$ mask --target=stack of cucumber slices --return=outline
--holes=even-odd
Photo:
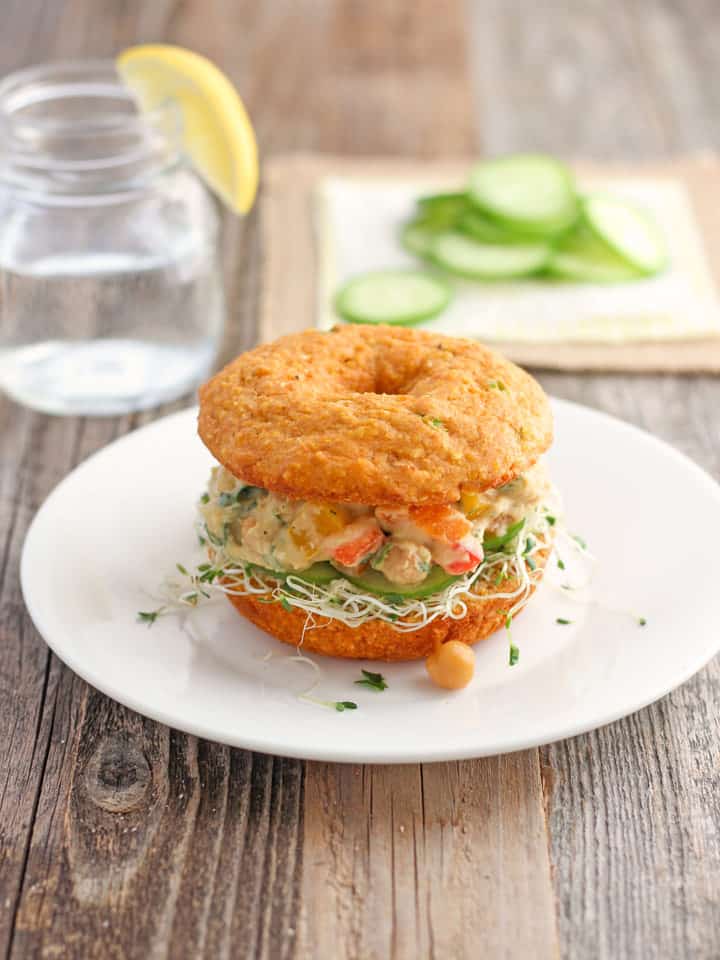
[[[514,155],[482,162],[472,169],[466,191],[419,197],[415,216],[401,227],[401,241],[406,250],[435,267],[433,272],[410,270],[373,271],[353,279],[338,292],[335,302],[336,311],[347,321],[369,323],[413,324],[432,318],[445,309],[453,294],[446,275],[481,281],[501,281],[529,277],[579,282],[621,283],[660,273],[667,264],[667,252],[661,231],[644,210],[605,192],[579,195],[570,169],[553,157],[541,155]]]

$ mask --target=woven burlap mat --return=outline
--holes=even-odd
[[[463,179],[471,161],[463,160],[426,163],[384,158],[345,158],[322,155],[299,154],[271,159],[265,166],[261,204],[263,259],[260,319],[260,334],[263,342],[283,334],[313,326],[317,320],[317,242],[314,211],[315,189],[321,179],[329,175],[396,176]],[[492,343],[521,365],[566,370],[696,373],[720,372],[720,336],[693,340],[618,344],[577,343],[546,344]],[[624,177],[641,175],[677,178],[686,185],[716,285],[720,287],[720,161],[715,154],[705,153],[642,165],[606,166],[580,162],[574,165],[579,173]]]

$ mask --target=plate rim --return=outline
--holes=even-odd
[[[315,761],[346,763],[408,764],[452,761],[502,755],[538,747],[574,737],[606,726],[651,705],[682,685],[709,663],[720,650],[720,634],[670,683],[619,708],[609,710],[597,718],[569,725],[564,722],[535,735],[484,745],[421,746],[414,752],[404,748],[393,752],[391,740],[371,749],[352,748],[352,741],[342,740],[344,747],[322,746],[318,749],[311,744],[278,744],[277,739],[248,732],[236,737],[210,724],[184,720],[181,716],[167,712],[122,689],[115,688],[95,670],[86,668],[60,645],[49,638],[52,634],[42,613],[33,602],[28,560],[42,512],[84,468],[113,448],[121,446],[140,433],[160,428],[170,421],[197,415],[198,406],[194,405],[159,418],[110,442],[83,460],[55,485],[36,512],[25,535],[20,562],[20,583],[24,604],[35,628],[53,654],[90,686],[140,715],[192,736],[234,747],[277,756]],[[553,406],[569,408],[575,413],[604,421],[612,426],[640,436],[666,456],[670,456],[700,479],[720,505],[720,484],[712,475],[683,452],[652,433],[607,412],[573,401],[551,396]]]

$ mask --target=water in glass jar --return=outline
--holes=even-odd
[[[150,407],[177,397],[195,386],[210,373],[223,323],[224,306],[218,268],[210,250],[206,258],[196,252],[163,259],[99,253],[50,258],[34,262],[31,271],[20,272],[13,263],[0,263],[0,304],[3,332],[0,348],[0,386],[19,402],[50,413],[113,414]]]
[[[0,387],[23,404],[51,413],[112,415],[150,407],[188,393],[210,372],[223,329],[224,309],[219,263],[218,220],[216,206],[182,154],[182,120],[171,104],[145,116],[119,79],[113,62],[89,61],[51,64],[21,71],[0,82]]]

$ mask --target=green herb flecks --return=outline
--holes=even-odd
[[[557,558],[557,565],[560,570],[565,570],[565,565],[562,559],[561,558]]]
[[[492,389],[496,389],[502,392],[508,391],[505,383],[501,380],[492,380],[487,383],[488,388]]]
[[[219,567],[215,568],[211,566],[203,564],[202,567],[204,568],[198,578],[199,582],[211,584],[219,577],[221,577],[223,573],[223,569]],[[201,570],[200,566],[197,570]]]
[[[216,535],[205,525],[205,532],[211,544],[221,548],[225,546],[227,542],[229,533],[229,524],[225,524],[223,528],[223,537],[221,538]]]
[[[386,558],[392,547],[390,543],[386,541],[374,555],[370,561],[370,565],[373,569],[380,570],[384,561]]]
[[[189,574],[186,568],[180,563],[176,563],[176,568],[181,575],[185,576],[189,576]]]
[[[285,596],[281,596],[279,601],[282,607],[285,611],[290,612],[293,610],[293,606]]]
[[[642,627],[646,626],[647,622],[646,618],[642,617],[638,617],[638,625]]]
[[[210,497],[208,493],[204,492],[201,496],[199,501],[203,504],[208,504],[210,501]]]
[[[520,655],[519,649],[512,639],[511,631],[513,618],[511,613],[509,611],[505,617],[505,630],[506,630],[509,643],[509,658],[508,660],[509,666],[513,666],[518,663]]]
[[[560,625],[570,625],[574,622],[572,621],[567,619],[561,618],[556,618],[556,623]]]
[[[353,682],[357,685],[364,686],[377,692],[381,692],[389,687],[382,674],[368,671],[361,668],[362,678]]]
[[[524,518],[507,528],[504,534],[497,536],[484,538],[483,543],[483,549],[486,554],[499,551],[510,543],[525,525],[525,520]]]
[[[358,708],[356,703],[352,701],[335,701],[323,700],[307,693],[300,695],[300,699],[313,703],[319,706],[339,712],[343,712],[349,710],[355,710]]]
[[[138,622],[147,624],[148,627],[152,626],[156,621],[165,611],[165,607],[161,607],[154,611],[142,611],[138,612],[137,617]]]
[[[545,518],[547,522],[550,526],[555,526],[557,520],[555,516],[548,514],[546,514]]]
[[[439,418],[420,413],[419,415],[422,420],[431,427],[435,429],[439,429],[446,430],[444,422]]]

